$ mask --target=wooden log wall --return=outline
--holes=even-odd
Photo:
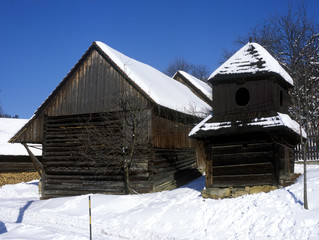
[[[276,169],[277,175],[279,179],[283,179],[288,176],[289,176],[290,173],[294,173],[294,151],[292,147],[287,145],[286,147],[284,144],[274,144],[274,157],[276,165]]]
[[[0,173],[9,173],[28,172],[32,172],[36,171],[36,170],[29,156],[11,156],[1,155],[0,158]],[[41,160],[42,157],[37,156],[37,158]]]
[[[168,149],[162,149],[154,148],[154,159],[152,163],[152,172],[154,173],[153,182],[153,191],[159,191],[172,189],[185,184],[201,176],[201,173],[198,171],[196,161],[196,149],[192,148]]]
[[[205,150],[205,142],[189,138],[188,135],[191,130],[194,126],[194,124],[185,121],[185,119],[178,119],[178,121],[173,121],[163,117],[153,114],[152,125],[152,143],[154,148],[172,149],[187,148],[196,149],[196,160],[198,168],[205,168],[207,156]]]
[[[124,178],[122,150],[118,147],[112,147],[112,144],[116,145],[122,137],[118,127],[122,125],[122,119],[115,113],[109,113],[102,116],[99,114],[76,115],[52,117],[47,117],[45,123],[45,129],[43,147],[43,161],[44,171],[42,189],[43,198],[83,194],[88,193],[97,193],[124,194]],[[152,154],[146,149],[137,149],[135,158],[130,173],[130,181],[133,189],[139,192],[149,192],[151,187],[150,185],[148,167],[148,161],[152,158]],[[102,134],[112,134],[110,138],[101,143],[90,133],[90,137],[87,136],[87,130],[91,131],[93,127],[98,127],[99,132],[103,130]],[[84,146],[89,143],[89,147]],[[105,154],[99,154],[103,152],[104,150]],[[88,125],[88,119],[90,120]]]
[[[227,187],[232,186],[236,187],[260,185],[273,185],[277,183],[276,170],[274,160],[274,147],[272,143],[249,143],[251,144],[215,145],[211,146],[208,151],[210,152],[211,160],[207,161],[206,174],[206,187]]]

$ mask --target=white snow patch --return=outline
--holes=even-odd
[[[154,239],[158,240],[167,239],[248,239],[319,239],[319,165],[308,165],[308,201],[310,210],[303,210],[303,177],[299,178],[295,184],[269,193],[262,193],[221,200],[203,199],[200,192],[205,187],[205,178],[201,177],[189,184],[174,190],[155,193],[136,195],[110,195],[92,194],[92,219],[93,239]],[[46,200],[39,200],[37,182],[13,184],[0,187],[0,239],[89,239],[88,195],[61,198]],[[302,165],[296,164],[296,172],[302,172]]]
[[[281,119],[281,120],[284,124],[286,126],[291,129],[295,132],[299,134],[300,134],[300,127],[299,123],[298,123],[290,118],[290,116],[286,114],[278,113],[278,114]],[[301,128],[302,136],[305,138],[307,138],[307,134],[303,128]]]
[[[25,148],[19,143],[13,143],[15,144],[8,143],[8,142],[12,136],[13,137],[15,133],[23,127],[29,120],[27,119],[5,118],[0,118],[0,155],[14,155],[27,156],[28,154]],[[42,150],[37,148],[31,148],[32,151],[34,155],[41,156],[42,154]],[[33,145],[32,146],[41,148],[41,146]]]
[[[194,134],[198,131],[203,127],[205,126],[206,122],[212,118],[212,114],[209,115],[194,127],[189,134],[189,136],[193,135]]]

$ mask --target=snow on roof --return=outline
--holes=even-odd
[[[210,85],[199,79],[184,71],[180,70],[174,74],[173,79],[178,72],[191,82],[193,85],[194,86],[198,89],[210,99],[212,100],[212,87],[211,89]]]
[[[256,118],[251,121],[252,122],[247,123],[247,126],[260,126],[264,128],[268,128],[282,126],[286,127],[298,134],[300,134],[300,125],[295,121],[291,119],[289,115],[280,113],[277,113],[278,115],[270,117]],[[232,122],[214,122],[210,123],[208,122],[212,117],[212,115],[210,115],[207,117],[201,122],[194,127],[189,134],[189,136],[194,136],[197,132],[202,131],[213,131],[218,130],[222,128],[228,128],[232,127]],[[236,121],[236,127],[241,127],[245,126],[240,122],[242,121]],[[307,139],[307,135],[303,128],[302,131],[302,136]]]
[[[203,115],[207,110],[211,108],[210,106],[194,94],[189,88],[152,67],[148,65],[135,60],[113,49],[100,41],[95,41],[96,45],[133,81],[153,100],[158,104],[168,108],[192,115],[198,114]]]
[[[208,123],[205,123],[212,118],[212,114],[209,115],[194,127],[189,134],[189,136],[191,136],[195,134],[200,130],[201,130],[202,127],[206,127],[204,126]]]
[[[28,156],[28,154],[25,148],[20,144],[16,143],[14,144],[8,143],[9,139],[20,129],[30,120],[26,119],[4,118],[0,118],[0,155],[11,155]],[[32,151],[34,155],[40,156],[42,155],[42,151],[38,149],[32,148]]]
[[[243,74],[255,74],[274,73],[280,75],[289,85],[293,86],[293,81],[289,74],[283,69],[275,58],[271,56],[269,52],[260,45],[256,43],[248,43],[239,50],[223,64],[218,68],[210,75],[208,79],[211,80],[216,77],[225,76],[225,79],[228,75]]]

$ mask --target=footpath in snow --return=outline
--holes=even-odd
[[[206,180],[202,177],[185,186],[174,190],[148,194],[119,196],[113,195],[92,194],[92,217],[93,239],[299,239],[319,239],[319,165],[310,165],[308,169],[308,194],[310,210],[303,210],[303,184],[302,177],[298,179],[296,183],[288,187],[268,193],[262,193],[223,200],[203,199],[200,192],[203,188]],[[45,200],[39,200],[37,181],[10,185],[6,185],[0,188],[0,239],[89,239],[88,195]],[[296,172],[303,172],[302,165],[296,165]]]

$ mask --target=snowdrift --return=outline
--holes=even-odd
[[[204,176],[185,186],[174,190],[148,194],[119,196],[92,194],[92,217],[93,239],[319,239],[319,165],[310,165],[308,169],[308,193],[310,210],[303,210],[303,184],[302,177],[294,184],[288,187],[270,192],[244,196],[233,199],[215,200],[202,198],[200,192],[205,185]],[[0,188],[0,239],[89,239],[88,195],[45,200],[39,200],[37,181],[12,185],[6,185]],[[296,165],[296,172],[302,172],[302,165]]]

